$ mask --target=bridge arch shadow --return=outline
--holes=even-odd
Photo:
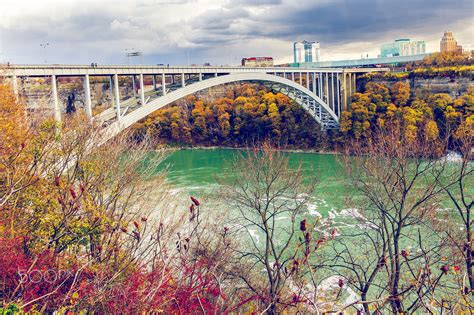
[[[113,123],[104,130],[103,137],[105,142],[133,124],[139,121],[155,111],[189,95],[217,86],[238,82],[259,82],[273,90],[285,94],[291,99],[295,101],[301,106],[320,124],[323,129],[337,128],[339,124],[339,118],[331,108],[320,98],[307,88],[297,83],[285,78],[276,75],[252,72],[245,72],[241,73],[233,73],[215,77],[196,82],[168,93],[150,102],[130,113],[122,117],[120,120]]]

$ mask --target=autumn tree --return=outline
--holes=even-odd
[[[194,137],[199,141],[206,139],[207,135],[207,127],[205,118],[204,113],[204,103],[201,101],[198,101],[194,102],[194,107],[192,111],[192,119],[193,119],[191,132],[192,132],[193,137]]]
[[[474,252],[472,208],[474,204],[472,186],[473,188],[474,171],[472,162],[473,156],[474,117],[472,116],[465,120],[461,125],[453,134],[457,150],[461,153],[460,159],[456,161],[452,161],[445,159],[447,173],[444,178],[439,180],[439,184],[442,185],[444,191],[462,224],[462,229],[459,229],[458,221],[454,221],[454,226],[450,229],[442,229],[442,231],[448,235],[450,242],[454,245],[455,253],[454,257],[460,257],[464,260],[465,272],[467,276],[468,284],[460,283],[460,291],[465,293],[465,303],[469,303],[472,309],[472,297],[474,293],[474,267],[473,262]],[[453,264],[457,265],[460,261],[455,259]]]
[[[225,311],[228,305],[223,304],[225,280],[221,268],[225,261],[217,254],[224,253],[230,242],[229,238],[224,239],[222,226],[214,219],[214,226],[201,218],[199,202],[194,197],[192,207],[179,210],[169,202],[162,173],[156,173],[156,167],[164,156],[159,150],[150,155],[151,145],[146,139],[138,144],[132,141],[127,131],[102,145],[100,128],[78,113],[59,125],[49,118],[25,112],[8,87],[0,86],[0,249],[10,254],[0,256],[0,304],[0,310],[53,312],[59,310],[77,312],[86,310],[101,313],[125,311],[139,313],[161,309],[170,314],[179,310],[186,313]]]
[[[373,140],[362,145],[354,143],[345,162],[350,183],[362,197],[357,203],[362,210],[362,216],[356,219],[366,226],[360,233],[348,231],[348,235],[367,243],[359,249],[347,250],[336,246],[335,265],[340,273],[347,274],[355,286],[361,293],[361,297],[373,301],[362,300],[361,304],[368,310],[367,302],[374,304],[376,309],[383,312],[388,306],[393,313],[424,311],[430,312],[443,304],[443,295],[436,294],[437,288],[447,283],[447,274],[449,267],[442,263],[442,250],[446,240],[426,224],[429,218],[436,216],[436,205],[440,200],[442,189],[438,182],[444,171],[444,165],[434,160],[422,159],[431,155],[431,143],[418,134],[411,142],[403,141],[403,129],[390,128],[371,135]]]
[[[143,135],[149,134],[163,142],[186,144],[219,145],[246,146],[267,141],[271,141],[279,146],[302,147],[314,147],[320,142],[321,136],[320,128],[315,121],[306,111],[283,94],[269,91],[264,87],[253,84],[236,84],[226,87],[226,95],[234,95],[233,99],[226,97],[201,97],[187,98],[185,104],[177,103],[153,113],[134,127],[138,139]]]
[[[242,246],[234,248],[237,260],[246,270],[233,270],[232,274],[243,281],[248,289],[252,291],[254,296],[264,304],[264,311],[269,314],[279,313],[290,305],[295,306],[301,303],[312,305],[314,296],[308,299],[296,286],[298,273],[308,268],[311,255],[314,251],[314,243],[317,238],[314,230],[310,227],[310,223],[303,219],[308,199],[312,194],[315,183],[303,183],[301,168],[290,169],[288,165],[288,157],[265,144],[261,149],[246,152],[231,164],[232,175],[223,180],[223,197],[230,202],[228,207],[239,214],[231,221],[235,227],[232,232],[235,237],[246,240]],[[310,276],[315,274],[310,272],[309,278],[315,289],[315,279]],[[247,270],[256,270],[250,273]]]
[[[422,132],[426,138],[431,140],[440,139],[441,143],[450,138],[449,135],[461,125],[459,124],[473,113],[473,89],[468,89],[467,93],[453,100],[448,94],[438,93],[426,97],[410,96],[410,89],[407,83],[399,81],[388,86],[382,83],[370,82],[366,84],[364,93],[356,93],[352,96],[351,109],[341,113],[341,133],[343,142],[351,143],[350,138],[370,140],[370,134],[380,128],[390,128],[394,126],[402,126],[404,137],[407,141],[413,141],[417,134]],[[437,151],[442,147],[438,146]],[[449,147],[453,147],[451,142]]]
[[[392,100],[395,105],[400,106],[406,106],[410,97],[410,88],[408,84],[404,82],[396,82],[391,86],[391,90]]]

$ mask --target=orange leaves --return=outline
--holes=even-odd
[[[224,113],[218,117],[218,121],[219,127],[221,134],[222,137],[226,138],[229,136],[231,128],[230,121],[230,117],[229,113]]]
[[[9,154],[14,154],[24,149],[28,143],[29,137],[28,138],[29,127],[26,120],[24,106],[16,100],[15,96],[9,87],[4,85],[0,85],[0,155]]]
[[[411,98],[410,85],[402,80],[391,84],[390,89],[385,83],[368,82],[365,87],[365,93],[355,93],[352,97],[352,101],[349,113],[342,112],[340,130],[345,137],[344,142],[348,142],[352,138],[361,139],[365,141],[370,140],[378,130],[401,129],[401,141],[407,141],[412,143],[416,141],[424,141],[435,142],[441,137],[449,137],[451,132],[457,129],[470,113],[469,106],[473,107],[470,92],[454,100],[447,94],[441,93]],[[436,148],[437,153],[441,148]]]
[[[438,126],[435,121],[431,120],[427,122],[425,126],[425,136],[427,140],[431,141],[435,141],[439,136],[439,131]]]
[[[410,85],[404,82],[395,82],[391,87],[392,101],[398,106],[403,106],[407,105],[410,95]]]
[[[351,118],[352,116],[351,112],[345,111],[341,113],[340,127],[340,131],[344,133],[345,133],[349,132],[352,128],[352,122]]]
[[[212,94],[198,98],[186,100],[186,104],[179,103],[167,107],[152,114],[146,119],[146,123],[139,126],[135,129],[138,134],[143,134],[149,131],[157,138],[164,142],[170,143],[233,146],[246,146],[251,142],[263,142],[270,139],[277,143],[300,148],[315,146],[319,140],[320,128],[312,117],[303,109],[282,93],[274,93],[259,85],[246,83],[232,85],[227,88],[225,95],[221,93],[220,97],[216,97]]]

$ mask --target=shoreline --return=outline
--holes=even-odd
[[[167,151],[182,150],[238,150],[243,151],[248,150],[253,148],[251,147],[240,147],[218,146],[174,146],[167,144],[162,145],[157,147],[152,151],[156,151],[160,149]],[[298,153],[313,154],[330,155],[334,155],[334,156],[342,154],[340,151],[334,150],[329,151],[329,150],[304,149],[277,149],[278,151],[288,153]],[[448,150],[441,158],[447,158],[450,153],[457,153],[459,152]]]
[[[240,151],[252,149],[252,147],[241,147],[219,146],[172,146],[168,144],[164,144],[162,148],[166,150],[168,149],[171,150],[215,150],[219,149],[226,150],[242,150]],[[337,155],[341,153],[333,149],[329,151],[327,150],[305,149],[277,149],[278,151],[292,153],[305,153],[318,154]]]

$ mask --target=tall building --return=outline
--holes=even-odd
[[[381,52],[380,56],[383,57],[406,56],[422,54],[426,54],[426,45],[424,41],[416,41],[408,39],[398,39],[393,42],[384,44],[381,47]]]
[[[440,42],[440,51],[443,52],[457,52],[462,53],[462,46],[457,44],[457,42],[454,37],[452,32],[450,31],[445,31],[443,36]]]
[[[303,41],[301,42],[294,42],[294,62],[297,63],[312,62],[316,62],[320,61],[320,42],[313,42]]]

